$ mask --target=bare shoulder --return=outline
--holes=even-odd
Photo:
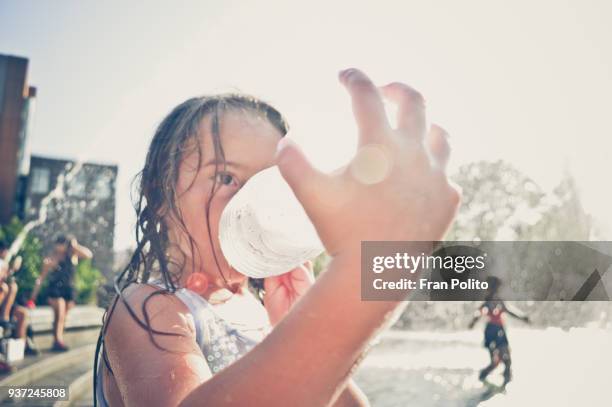
[[[193,319],[188,309],[177,296],[146,284],[133,284],[124,290],[121,297],[117,301],[113,312],[107,316],[107,329],[104,339],[104,346],[117,388],[125,405],[146,406],[158,405],[169,406],[177,405],[186,397],[189,392],[211,376],[210,370],[195,337],[195,331]]]
[[[185,304],[176,295],[147,284],[132,284],[123,291],[122,296],[118,298],[113,311],[107,316],[108,326],[104,341],[112,348],[115,344],[125,345],[131,343],[137,345],[141,342],[151,343],[151,337],[159,345],[174,351],[191,351],[190,342],[195,343],[195,327],[193,318]]]

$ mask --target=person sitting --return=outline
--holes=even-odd
[[[25,354],[33,356],[38,355],[39,351],[34,342],[31,328],[28,322],[29,316],[29,312],[27,308],[20,305],[15,302],[19,288],[14,274],[21,269],[22,261],[21,256],[16,256],[10,265],[6,260],[8,253],[8,245],[0,241],[0,325],[3,329],[3,336],[12,338],[25,340]]]
[[[28,313],[26,308],[20,307],[15,307],[14,302],[18,288],[13,275],[17,271],[21,268],[22,260],[18,255],[11,264],[8,259],[9,253],[9,249],[8,244],[4,241],[0,241],[0,326],[2,329],[2,338],[9,338],[16,334],[23,333],[22,337],[26,338],[27,322]],[[31,338],[26,339],[25,353],[29,355],[39,354]],[[10,373],[15,371],[15,367],[4,361],[0,361],[0,374],[5,373]],[[11,311],[13,311],[17,322],[17,330],[13,332],[13,325],[11,321]]]

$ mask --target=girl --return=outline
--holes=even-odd
[[[67,351],[68,347],[64,343],[63,334],[66,317],[68,312],[75,304],[75,294],[74,279],[79,259],[92,259],[92,253],[88,248],[79,244],[75,238],[61,235],[57,237],[52,255],[44,259],[41,273],[39,277],[35,282],[35,286],[30,297],[30,302],[35,301],[41,286],[47,275],[49,274],[48,297],[48,301],[52,308],[54,313],[54,321],[53,325],[54,333],[54,341],[51,350],[60,352]]]
[[[418,92],[397,82],[378,90],[362,72],[351,68],[340,73],[340,80],[349,90],[359,131],[359,151],[349,165],[329,175],[315,170],[294,143],[284,137],[288,127],[278,111],[262,101],[242,95],[225,95],[190,99],[178,106],[161,122],[153,138],[141,175],[137,215],[136,250],[127,269],[116,278],[117,294],[106,313],[98,345],[102,355],[94,381],[96,403],[102,406],[294,406],[367,405],[367,400],[349,379],[370,340],[395,311],[401,311],[400,301],[364,302],[360,300],[360,246],[362,240],[440,240],[455,216],[460,194],[450,185],[443,171],[449,151],[445,133],[436,125],[427,134],[424,102]],[[247,278],[231,268],[222,255],[217,237],[220,212],[240,187],[254,174],[276,164],[310,217],[332,259],[327,269],[314,284],[304,267],[264,281],[263,306],[247,290]],[[380,92],[400,105],[397,128],[389,126]],[[378,175],[375,182],[359,183],[359,175],[372,170]]]
[[[523,321],[529,324],[529,318],[525,316],[520,316],[508,309],[503,301],[498,298],[498,292],[501,285],[501,280],[497,277],[487,277],[488,288],[489,286],[485,301],[481,306],[469,325],[470,330],[482,315],[485,315],[488,319],[484,334],[485,338],[484,345],[489,351],[490,357],[490,364],[480,371],[479,378],[481,381],[485,382],[488,375],[502,362],[504,363],[504,381],[502,387],[505,387],[512,379],[510,350],[502,316],[504,312],[515,318]]]

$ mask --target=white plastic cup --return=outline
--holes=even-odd
[[[324,248],[311,222],[291,189],[282,176],[276,165],[256,174],[238,191],[225,208],[220,218],[219,235],[221,249],[230,266],[245,275],[254,278],[262,278],[280,275],[290,271],[323,252]]]

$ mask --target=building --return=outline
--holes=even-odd
[[[41,240],[45,251],[50,250],[56,237],[61,234],[72,234],[83,244],[90,248],[94,253],[93,265],[102,271],[106,278],[111,277],[113,266],[113,248],[115,217],[115,192],[118,169],[117,165],[109,165],[90,163],[83,163],[79,170],[74,173],[74,177],[60,186],[61,191],[60,198],[49,201],[47,209],[46,221],[31,232]],[[72,169],[77,164],[73,161],[31,155],[29,176],[25,187],[23,207],[26,222],[38,218],[43,200]]]
[[[0,55],[0,224],[8,222],[12,216],[19,215],[21,209],[17,206],[23,191],[23,177],[27,175],[29,159],[28,154],[28,134],[33,113],[36,94],[36,89],[27,85],[27,76],[28,60],[20,57]]]

